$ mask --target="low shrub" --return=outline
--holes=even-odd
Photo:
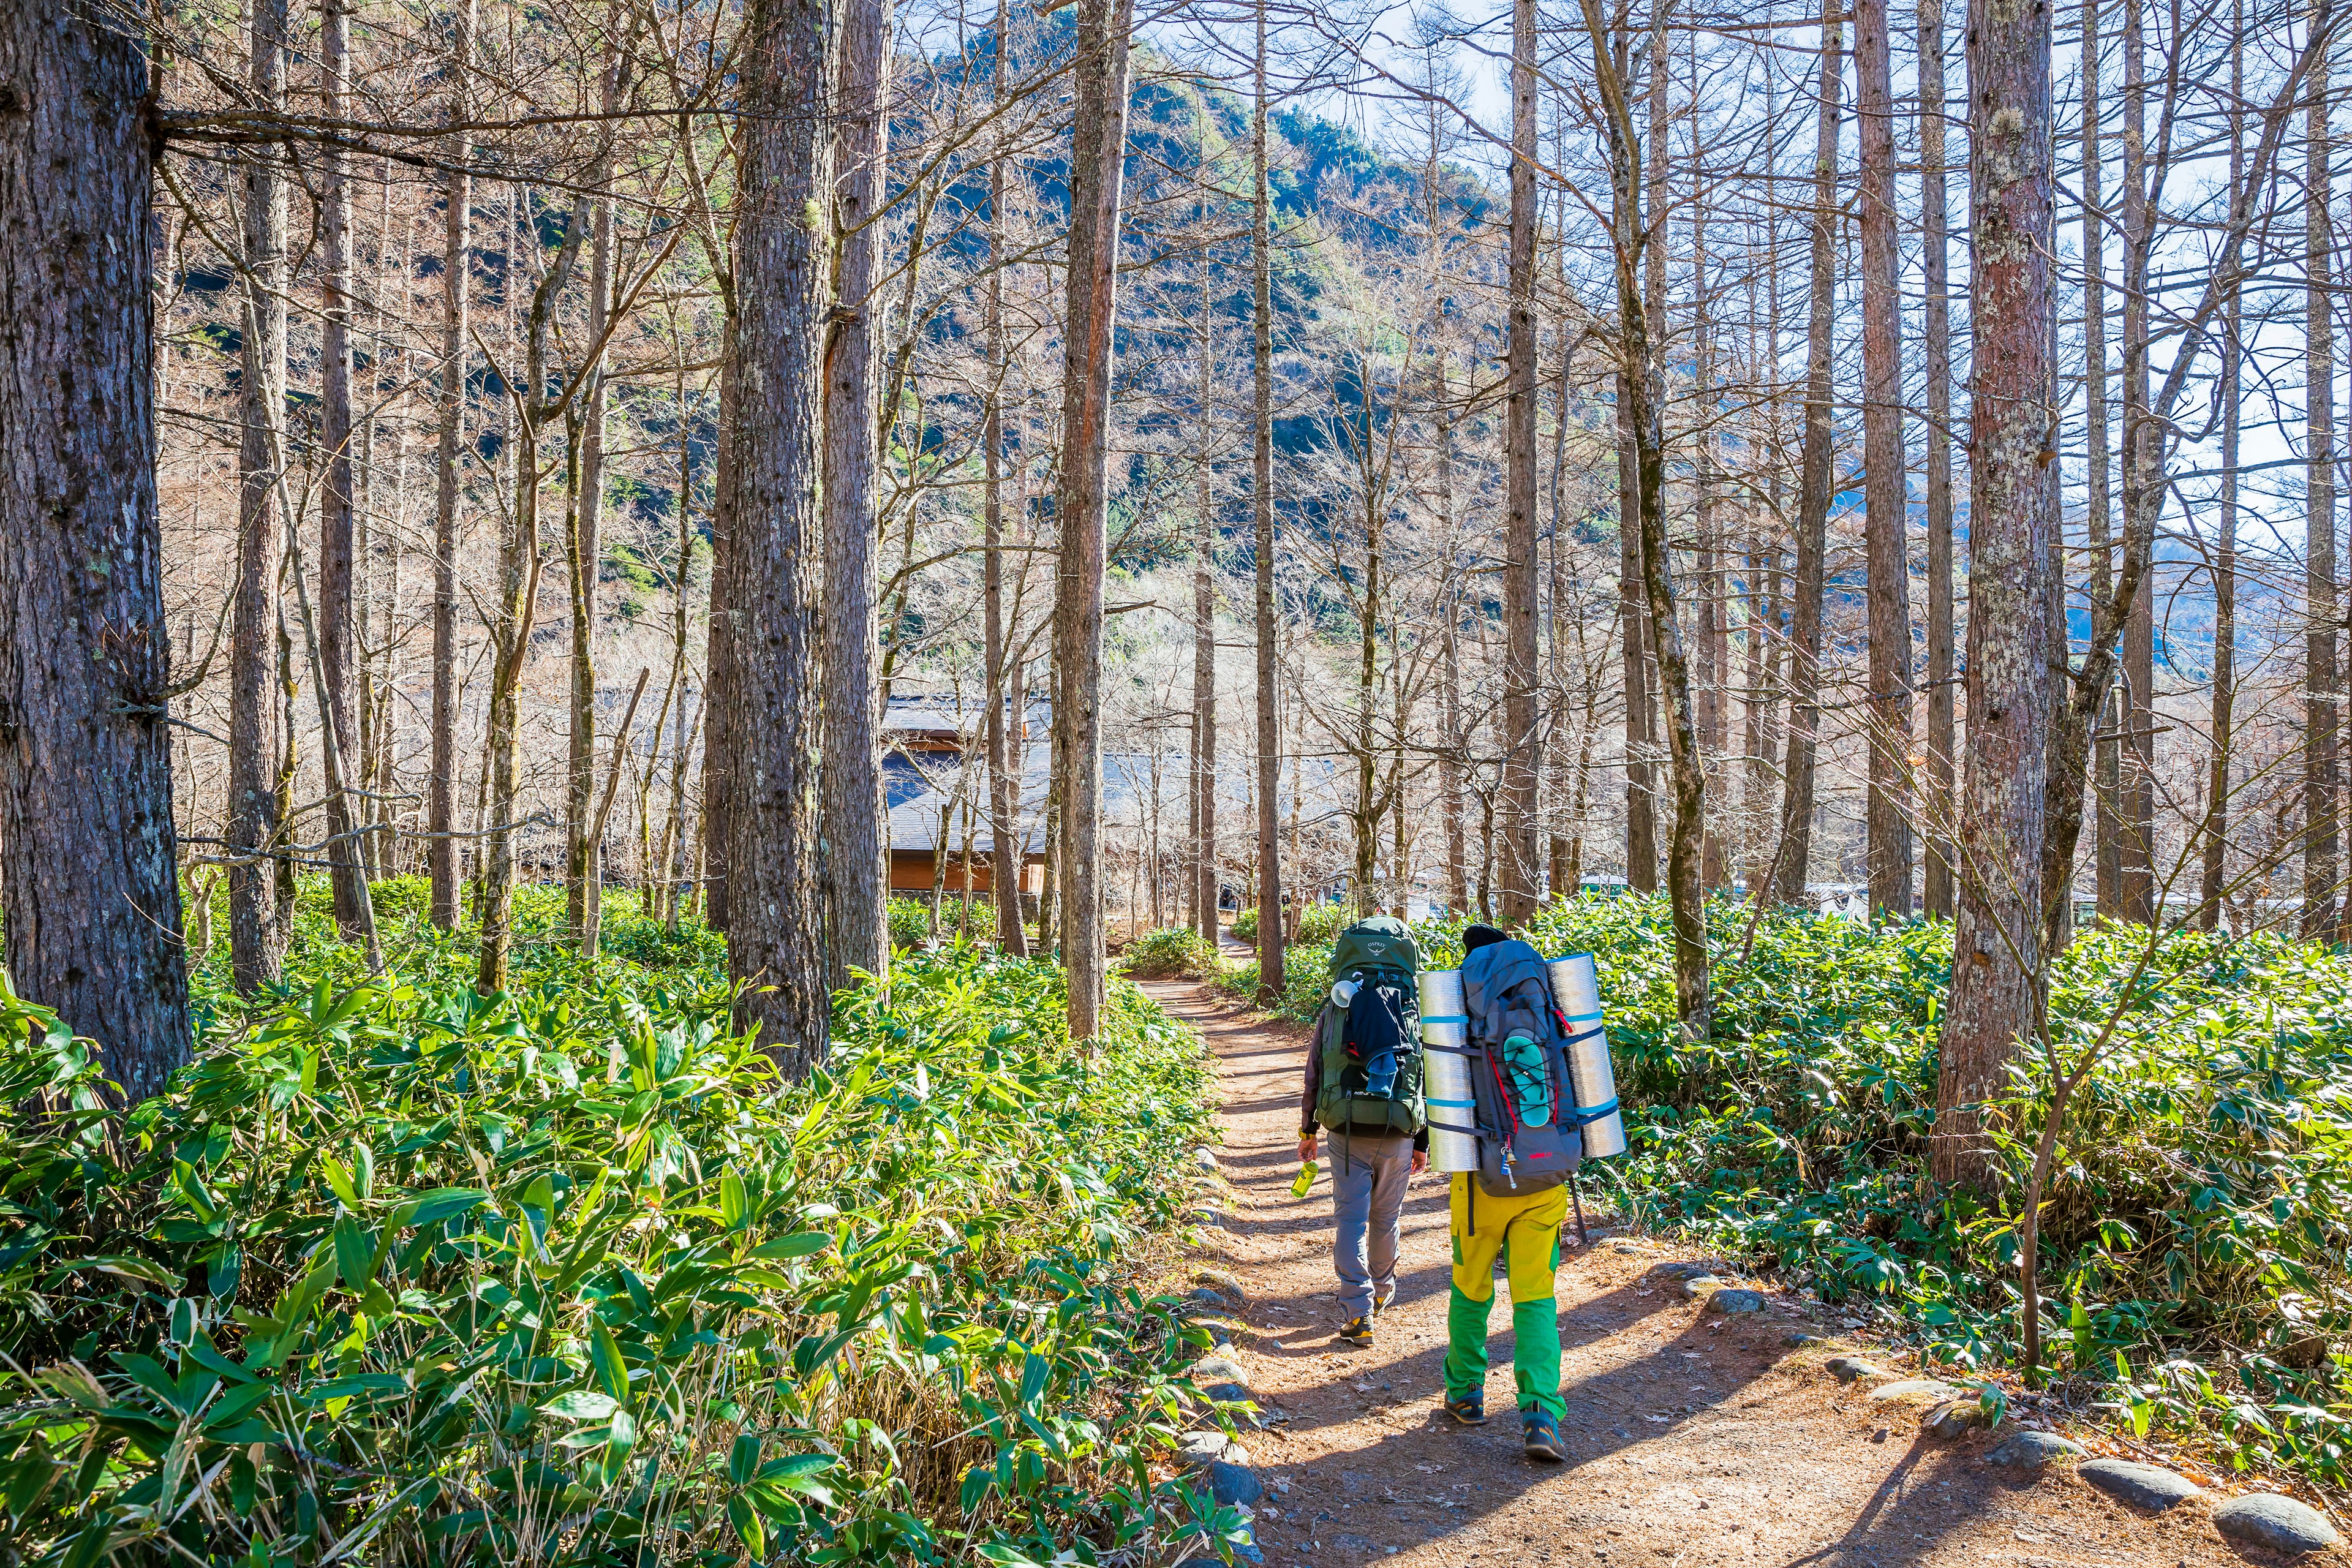
[[[1257,914],[1255,906],[1239,911],[1230,924],[1231,934],[1238,941],[1254,943],[1258,937]]]
[[[1174,927],[1150,931],[1129,944],[1120,961],[1125,973],[1138,978],[1212,977],[1223,968],[1214,945],[1191,927]]]
[[[500,996],[391,976],[216,1010],[195,1063],[129,1114],[111,1110],[92,1053],[44,1011],[0,992],[0,1100],[12,1138],[0,1179],[0,1472],[14,1550],[29,1561],[95,1564],[115,1551],[154,1562],[645,1564],[794,1556],[826,1563],[1027,1563],[1170,1552],[1241,1524],[1151,1462],[1178,1433],[1183,1363],[1207,1335],[1141,1283],[1136,1255],[1183,1202],[1188,1147],[1205,1134],[1204,1075],[1196,1040],[1118,982],[1098,1054],[1068,1044],[1058,971],[963,950],[901,956],[886,1005],[867,991],[844,998],[824,1069],[785,1085],[753,1044],[726,1033],[727,987],[715,973],[549,957]],[[294,969],[341,961],[298,950]]]
[[[996,918],[992,899],[976,893],[968,911],[960,897],[941,899],[935,922],[929,900],[894,896],[887,901],[887,913],[892,946],[902,949],[916,947],[936,937],[950,940],[960,937],[992,940],[996,932]]]

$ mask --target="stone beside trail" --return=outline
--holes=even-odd
[[[2078,1478],[2103,1492],[2137,1507],[2159,1511],[2203,1495],[2201,1489],[2180,1475],[2153,1465],[2103,1458],[2077,1467]]]
[[[2214,1509],[2213,1522],[2224,1536],[2273,1550],[2296,1554],[2327,1550],[2340,1544],[2341,1535],[2322,1513],[2295,1500],[2273,1494],[2250,1494],[2227,1500]]]
[[[1586,1248],[1566,1229],[1558,1291],[1568,1464],[1539,1468],[1523,1458],[1512,1409],[1507,1280],[1497,1279],[1484,1428],[1458,1429],[1441,1413],[1449,1256],[1443,1178],[1419,1176],[1408,1191],[1397,1303],[1379,1316],[1372,1347],[1338,1343],[1328,1179],[1293,1201],[1299,1033],[1250,1018],[1200,985],[1156,982],[1146,989],[1201,1029],[1219,1058],[1224,1142],[1200,1163],[1218,1223],[1202,1227],[1185,1307],[1230,1342],[1194,1363],[1197,1404],[1181,1460],[1218,1500],[1246,1510],[1254,1538],[1237,1555],[1274,1568],[2229,1568],[2288,1562],[2352,1568],[2345,1545],[2296,1546],[2335,1536],[2327,1519],[2288,1498],[2251,1497],[2155,1508],[2094,1484],[2123,1462],[2081,1459],[2079,1444],[2008,1422],[1987,1433],[1975,1394],[1920,1374],[1892,1351],[1866,1351],[1853,1335],[1862,1322],[1744,1282],[1727,1259],[1687,1256],[1675,1243],[1601,1231]],[[2194,1483],[2155,1467],[2128,1465],[2189,1490]]]

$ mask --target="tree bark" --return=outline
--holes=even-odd
[[[1971,608],[1968,668],[1969,732],[1959,834],[1960,900],[1950,1001],[1939,1043],[1938,1116],[1931,1141],[1932,1171],[1939,1181],[1981,1185],[1990,1178],[1991,1148],[1982,1131],[1981,1103],[2001,1089],[2004,1068],[2036,1020],[2042,964],[2042,864],[2051,710],[2049,547],[2058,523],[2044,477],[2053,418],[2051,354],[2053,193],[2050,11],[2033,0],[1971,0],[1968,18],[1971,227],[1977,258],[1971,290],[1977,333],[1971,389]]]
[[[992,877],[1000,948],[1017,958],[1028,955],[1019,883],[1025,868],[1024,836],[1018,825],[1023,788],[1019,771],[1013,765],[1007,728],[1025,722],[1028,705],[1015,666],[1008,681],[1003,570],[1003,396],[1007,368],[1003,296],[1005,259],[1002,225],[1005,186],[1004,153],[1001,145],[991,159],[989,220],[990,267],[985,283],[983,336],[990,374],[983,417],[984,633],[990,708],[987,733]],[[1007,6],[1000,0],[993,36],[998,85],[1001,89]]]
[[[1193,574],[1192,766],[1193,784],[1192,900],[1199,933],[1213,946],[1218,938],[1218,904],[1221,881],[1216,811],[1217,728],[1215,552],[1219,534],[1213,493],[1213,468],[1210,449],[1216,371],[1210,267],[1203,260],[1201,274],[1202,303],[1199,410],[1201,438],[1195,460],[1197,489]]]
[[[1687,1037],[1705,1039],[1711,1032],[1710,977],[1701,877],[1705,809],[1705,774],[1678,617],[1664,513],[1664,449],[1661,412],[1664,368],[1638,270],[1645,238],[1657,229],[1643,223],[1641,149],[1598,0],[1581,0],[1598,87],[1616,135],[1611,137],[1614,264],[1618,311],[1621,395],[1630,394],[1622,417],[1635,443],[1637,521],[1641,538],[1644,597],[1656,639],[1657,665],[1665,715],[1675,813],[1668,851],[1667,880],[1675,942],[1677,1012]],[[1654,69],[1663,69],[1654,41]]]
[[[459,457],[467,405],[470,287],[470,176],[464,172],[471,153],[467,133],[456,132],[446,182],[443,265],[444,312],[438,410],[437,489],[435,530],[435,582],[432,612],[433,655],[427,861],[431,921],[442,930],[454,930],[459,921],[460,867],[457,839],[459,703],[457,635],[457,597],[456,566],[460,481]],[[458,14],[450,120],[462,124],[469,114],[466,88],[471,68],[478,0],[467,0]]]
[[[2234,722],[2236,603],[2236,518],[2242,394],[2242,292],[2233,281],[2225,308],[2219,395],[2221,399],[2221,473],[2213,570],[2214,619],[2209,762],[2198,925],[2210,932],[2220,928],[2227,889],[2227,851],[2231,816],[2231,759]],[[2243,102],[2242,1],[2232,5],[2230,136],[2230,184],[2234,190],[2243,176],[2243,114],[2236,106]]]
[[[740,185],[744,194],[735,229],[734,514],[728,543],[728,610],[733,619],[730,690],[742,721],[730,724],[732,777],[728,785],[728,944],[738,1029],[753,1029],[789,1078],[803,1078],[824,1058],[828,1018],[820,866],[815,661],[821,635],[818,579],[823,331],[830,299],[824,226],[804,216],[835,189],[828,118],[812,110],[832,86],[833,14],[827,0],[753,0],[747,17],[741,58],[744,126]]]
[[[1507,926],[1528,920],[1538,907],[1542,872],[1538,857],[1537,798],[1542,751],[1538,708],[1540,673],[1538,665],[1538,563],[1536,425],[1538,348],[1534,305],[1536,233],[1535,168],[1538,157],[1537,74],[1538,32],[1535,0],[1514,0],[1511,68],[1512,148],[1508,205],[1507,397],[1505,409],[1506,524],[1501,593],[1505,635],[1502,781],[1504,813],[1500,916]]]
[[[488,996],[505,989],[511,942],[517,816],[520,809],[520,682],[535,627],[541,565],[541,514],[544,477],[540,454],[546,425],[559,411],[551,392],[550,349],[555,305],[568,283],[589,230],[591,204],[583,195],[572,206],[562,244],[532,289],[524,327],[523,375],[510,431],[515,500],[501,548],[499,605],[492,633],[494,649],[485,762],[486,825],[477,990]],[[575,500],[581,491],[577,441],[566,440],[567,494]],[[578,405],[575,398],[562,399],[567,422]],[[528,198],[518,187],[518,201],[528,222]]]
[[[368,923],[362,847],[356,836],[362,818],[347,772],[355,757],[354,528],[352,310],[353,289],[351,209],[347,154],[336,147],[321,153],[321,241],[324,262],[320,437],[324,458],[320,526],[319,631],[325,707],[347,774],[327,795],[328,853],[335,921],[347,940],[358,936]],[[348,117],[348,0],[322,0],[320,51],[326,114],[332,121]]]
[[[1913,676],[1907,542],[1907,484],[1898,300],[1895,130],[1887,0],[1855,0],[1863,296],[1863,353],[1869,698],[1869,776],[1865,826],[1871,906],[1874,911],[1907,919],[1912,910],[1911,772],[1909,759],[1913,715]]]
[[[2305,289],[2306,505],[2305,579],[2305,761],[2303,795],[2303,934],[2326,941],[2336,936],[2339,868],[2338,822],[2340,791],[2336,652],[2339,620],[2336,571],[2335,350],[2330,118],[2326,56],[2321,51],[2311,68],[2305,97]],[[2331,28],[2332,0],[2315,0],[2310,23],[2315,36]]]
[[[1796,547],[1796,585],[1790,666],[1790,711],[1778,881],[1774,895],[1783,904],[1801,901],[1808,878],[1815,801],[1827,516],[1832,495],[1832,361],[1834,278],[1832,231],[1836,217],[1837,124],[1842,89],[1842,20],[1832,15],[1822,21],[1814,194],[1811,229],[1808,367]]]
[[[0,488],[0,890],[8,973],[20,996],[54,1009],[67,1027],[99,1043],[105,1072],[128,1104],[152,1097],[191,1053],[167,714],[171,647],[162,590],[163,546],[156,493],[152,167],[149,59],[139,43],[79,11],[23,5],[0,17],[0,452],[9,481]]]
[[[887,0],[842,0],[834,162],[834,307],[826,342],[824,427],[824,869],[830,931],[828,984],[836,991],[850,984],[852,970],[885,977],[889,961],[877,721],[876,463],[877,459],[877,408],[873,318],[878,258],[887,233],[882,223],[889,22]]]
[[[1277,821],[1281,753],[1274,584],[1275,525],[1272,489],[1272,323],[1270,275],[1271,209],[1267,163],[1267,0],[1255,0],[1252,137],[1254,174],[1252,268],[1254,339],[1253,469],[1256,740],[1257,893],[1260,1002],[1270,1003],[1284,991],[1284,940],[1280,910],[1282,886]]]
[[[577,452],[577,474],[567,498],[565,552],[569,581],[571,644],[566,804],[567,920],[583,954],[593,956],[599,947],[604,867],[602,838],[591,831],[596,785],[597,689],[594,636],[599,616],[607,398],[601,351],[577,371],[588,388],[567,410],[567,448]],[[593,203],[587,337],[592,345],[603,341],[613,305],[615,242],[614,202],[606,196]],[[609,116],[620,112],[625,98],[622,63],[616,54],[604,63],[600,89],[601,109]],[[610,184],[614,161],[608,155],[600,160],[594,177],[600,187]]]
[[[2082,174],[2084,296],[2084,348],[2086,410],[2085,530],[2089,553],[2088,596],[2095,616],[2113,595],[2110,426],[2104,265],[2106,214],[2101,209],[2103,169],[2099,12],[2103,0],[2084,0],[2080,67],[2083,81]],[[2113,917],[2121,910],[2120,718],[2102,716],[2102,722],[2111,731],[2095,740],[2094,753],[2097,813],[2095,843],[2096,907],[2100,915]]]
[[[1952,841],[1957,756],[1951,382],[1947,224],[1944,18],[1942,0],[1920,0],[1918,14],[1924,300],[1923,338],[1927,422],[1925,493],[1927,535],[1927,667],[1930,688],[1927,707],[1927,744],[1930,797],[1926,813],[1929,834],[1923,888],[1927,913],[1950,919],[1957,907]]]
[[[282,832],[277,785],[281,753],[275,647],[279,629],[278,580],[283,547],[281,497],[271,455],[279,448],[286,379],[285,237],[286,195],[269,147],[248,148],[243,177],[243,340],[240,363],[239,518],[230,655],[229,853],[239,859],[229,868],[232,972],[238,989],[249,991],[278,978],[284,937],[276,910],[274,849]],[[283,109],[287,67],[287,0],[257,0],[252,12],[248,84],[257,103],[266,110]]]
[[[2124,191],[2125,285],[2123,298],[2123,500],[2127,531],[2152,538],[2155,515],[2163,503],[2156,471],[2163,434],[2150,416],[2150,316],[2147,294],[2155,217],[2149,199],[2145,124],[2146,100],[2142,6],[2124,5]],[[2125,680],[2118,796],[2118,912],[2123,919],[2146,922],[2154,920],[2155,878],[2153,857],[2153,584],[2143,573],[2127,598],[2123,650]],[[2053,935],[2070,909],[2069,895],[2053,900],[2050,920]]]
[[[1100,837],[1102,801],[1101,710],[1103,592],[1108,544],[1109,393],[1114,350],[1117,267],[1128,104],[1128,53],[1131,0],[1077,0],[1078,65],[1076,84],[1063,395],[1064,463],[1055,509],[1062,532],[1055,614],[1064,699],[1055,717],[1063,734],[1063,943],[1068,991],[1068,1029],[1073,1042],[1092,1042],[1099,1029],[1107,980]]]

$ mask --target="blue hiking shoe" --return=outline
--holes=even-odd
[[[1486,1417],[1484,1408],[1483,1391],[1473,1391],[1458,1394],[1449,1394],[1444,1404],[1444,1411],[1459,1425],[1469,1427],[1486,1424]]]
[[[1523,1442],[1526,1454],[1531,1459],[1548,1463],[1564,1463],[1567,1458],[1555,1419],[1540,1409],[1523,1413]]]

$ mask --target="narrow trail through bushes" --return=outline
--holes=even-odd
[[[2055,1468],[2036,1479],[1989,1465],[1983,1456],[2013,1428],[1943,1441],[1919,1431],[1919,1405],[1870,1400],[1866,1384],[1840,1384],[1822,1363],[1858,1346],[1842,1340],[1832,1309],[1807,1318],[1795,1300],[1769,1291],[1764,1314],[1727,1320],[1688,1299],[1668,1268],[1695,1255],[1595,1223],[1589,1247],[1565,1235],[1559,1289],[1569,1464],[1541,1468],[1523,1458],[1512,1409],[1507,1308],[1496,1303],[1486,1428],[1457,1430],[1439,1409],[1449,1272],[1444,1177],[1417,1176],[1406,1205],[1398,1303],[1380,1318],[1376,1345],[1360,1350],[1336,1341],[1328,1177],[1303,1201],[1292,1199],[1302,1031],[1264,1023],[1201,983],[1146,984],[1169,1013],[1200,1028],[1219,1062],[1223,1224],[1208,1230],[1198,1261],[1235,1274],[1247,1292],[1230,1351],[1272,1424],[1242,1438],[1267,1493],[1258,1509],[1258,1538],[1268,1568],[1351,1568],[1370,1563],[1489,1568],[1522,1563],[1861,1568],[1864,1565],[2346,1563],[2345,1549],[2294,1559],[2222,1539],[2210,1520],[2219,1491],[2147,1517]],[[1921,1375],[1876,1349],[1872,1356],[1903,1378]]]

